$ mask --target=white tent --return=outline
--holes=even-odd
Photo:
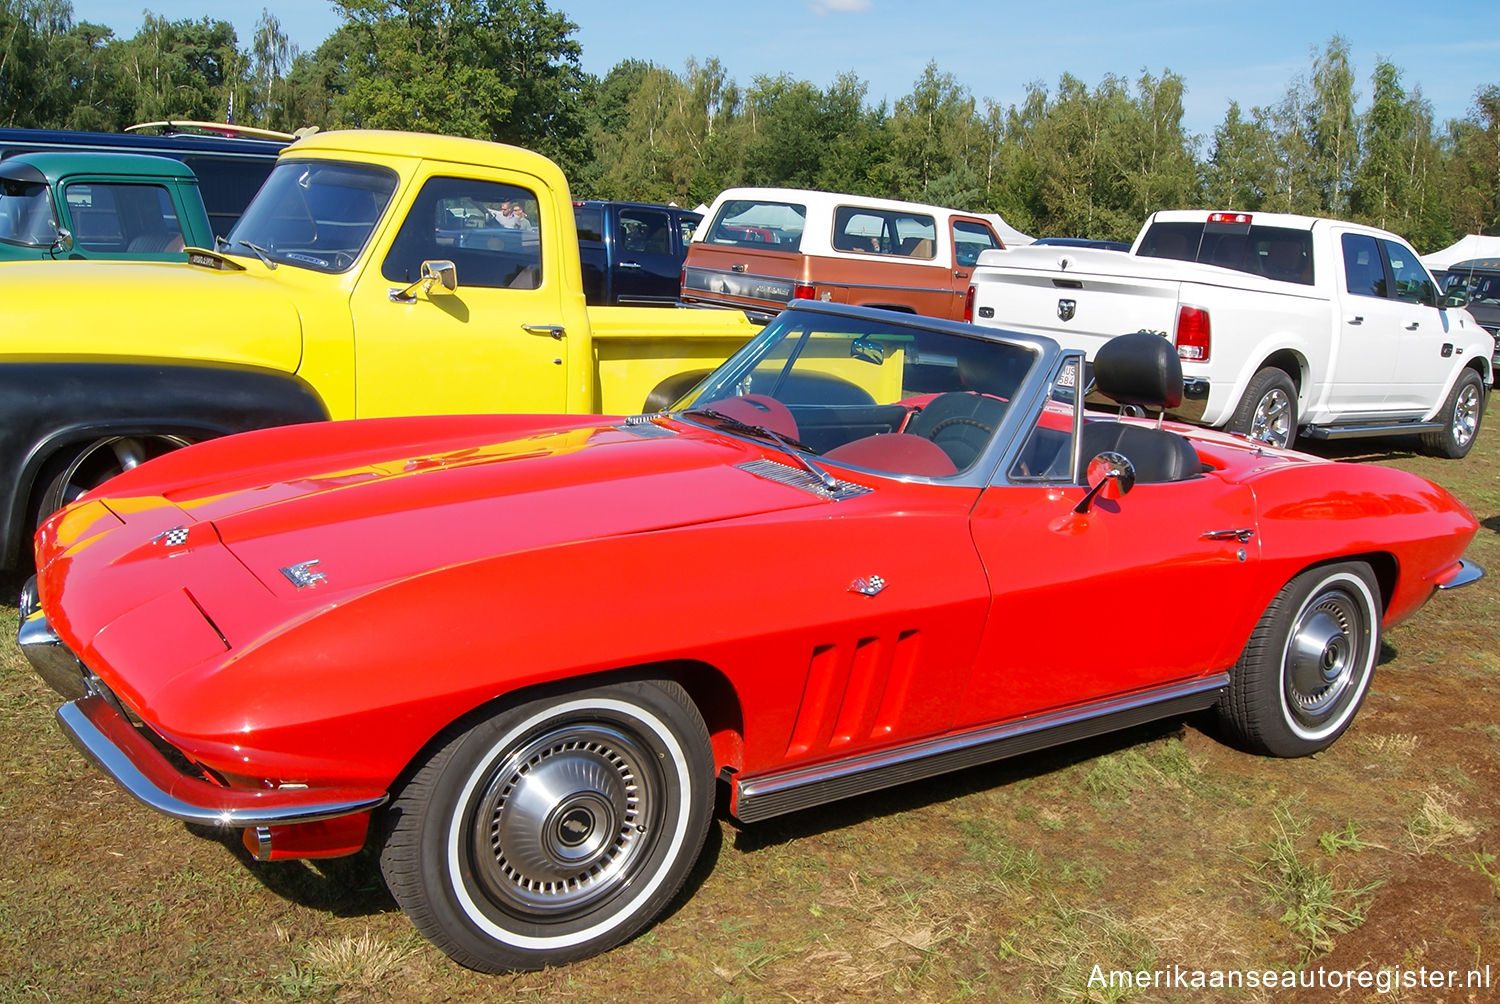
[[[990,221],[995,228],[998,235],[1007,248],[1022,246],[1031,244],[1036,238],[1018,231],[1004,220],[999,214],[979,214],[984,218]]]
[[[1500,259],[1500,237],[1469,234],[1454,244],[1437,252],[1421,256],[1420,260],[1432,271],[1443,271],[1455,263],[1481,258]]]

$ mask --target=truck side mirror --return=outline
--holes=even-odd
[[[419,288],[429,296],[453,294],[457,289],[456,264],[450,260],[426,260],[420,264],[420,278],[403,288],[393,288],[388,291],[388,297],[392,302],[403,303],[413,303],[416,299],[416,293]]]
[[[75,243],[72,233],[66,228],[58,227],[54,241],[51,249],[53,254],[61,253],[65,254],[70,252],[74,249]]]
[[[1466,307],[1469,301],[1465,291],[1458,289],[1458,290],[1447,293],[1442,304],[1446,308],[1461,308]]]

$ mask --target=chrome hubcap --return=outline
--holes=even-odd
[[[1290,440],[1292,407],[1288,395],[1280,388],[1273,388],[1264,394],[1258,402],[1248,432],[1249,438],[1279,447],[1285,447]]]
[[[1284,654],[1286,704],[1292,715],[1307,725],[1316,726],[1335,714],[1361,672],[1368,653],[1361,615],[1353,600],[1341,591],[1328,591],[1308,604],[1288,640]]]
[[[1479,422],[1481,396],[1477,387],[1472,383],[1467,383],[1461,390],[1455,405],[1451,433],[1455,444],[1461,447],[1468,445],[1475,436]]]
[[[587,909],[626,885],[648,852],[659,814],[661,785],[656,772],[656,756],[631,735],[602,723],[557,728],[531,739],[498,761],[475,803],[468,843],[475,879],[491,901],[513,912],[556,918]]]

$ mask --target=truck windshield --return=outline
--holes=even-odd
[[[1314,283],[1311,232],[1307,230],[1242,224],[1182,221],[1160,221],[1152,224],[1140,243],[1137,255],[1203,263],[1308,286]]]
[[[332,273],[343,272],[352,266],[367,243],[394,190],[397,178],[393,172],[380,168],[336,162],[283,160],[276,166],[227,239],[226,253],[249,256],[263,255],[268,261]]]
[[[49,247],[57,238],[57,225],[53,215],[47,184],[6,180],[0,183],[0,242],[36,247]]]

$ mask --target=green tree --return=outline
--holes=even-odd
[[[1359,119],[1355,107],[1358,100],[1347,40],[1340,36],[1334,36],[1314,63],[1306,112],[1306,135],[1309,147],[1308,169],[1309,181],[1318,194],[1320,213],[1337,217],[1347,217],[1349,192],[1359,160]]]
[[[1227,210],[1255,210],[1261,208],[1274,183],[1271,166],[1274,162],[1275,140],[1267,123],[1264,111],[1255,108],[1250,119],[1243,118],[1238,102],[1231,101],[1223,121],[1214,131],[1212,147],[1203,171],[1204,198],[1210,206]]]
[[[0,121],[8,126],[37,128],[55,125],[66,118],[74,101],[71,85],[72,55],[76,44],[69,38],[72,27],[72,5],[62,0],[0,0]]]
[[[583,160],[584,121],[577,99],[582,86],[578,43],[570,37],[577,27],[538,0],[335,0],[346,21],[325,63],[334,92],[335,119],[346,125],[434,132],[507,142],[538,149],[569,166]]]

